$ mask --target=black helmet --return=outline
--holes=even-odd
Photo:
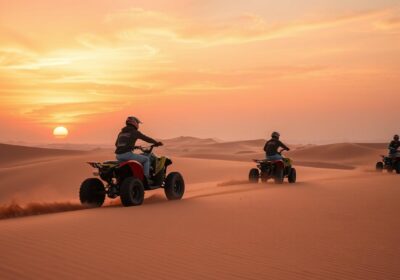
[[[272,138],[279,139],[280,137],[280,133],[278,132],[273,132],[271,135]]]
[[[126,120],[126,125],[132,125],[136,127],[137,128],[138,128],[139,124],[143,123],[136,117],[132,116],[128,116]]]
[[[393,139],[396,141],[399,141],[399,135],[395,134],[397,135],[394,135]]]

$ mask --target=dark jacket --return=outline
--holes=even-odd
[[[273,138],[266,142],[266,143],[264,147],[264,151],[265,151],[267,156],[273,156],[277,154],[278,154],[278,150],[281,146],[283,149],[290,150],[290,149],[279,140],[274,138]]]
[[[115,144],[116,148],[115,153],[118,154],[122,154],[124,153],[133,151],[134,148],[137,140],[139,139],[149,143],[156,144],[159,142],[143,134],[139,131],[135,127],[131,125],[127,125],[126,127],[122,128],[121,132],[118,135],[118,137]]]
[[[396,141],[394,140],[392,141],[391,141],[388,148],[389,148],[389,153],[391,154],[395,154],[399,148],[400,146],[400,141]]]

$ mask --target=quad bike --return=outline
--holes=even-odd
[[[268,159],[260,160],[254,160],[257,164],[258,168],[254,168],[250,170],[249,175],[249,181],[252,183],[258,183],[261,178],[261,182],[266,182],[270,179],[274,179],[275,184],[281,184],[284,182],[284,178],[287,177],[289,183],[296,183],[296,169],[292,165],[292,161],[288,158],[284,158],[281,160],[266,160]],[[281,155],[283,151],[282,149],[279,153]]]
[[[96,162],[88,162],[88,164],[99,170],[92,174],[101,178],[87,178],[81,185],[79,194],[81,203],[93,207],[100,207],[103,205],[106,195],[110,198],[114,199],[120,196],[123,206],[133,206],[142,205],[144,198],[144,192],[148,190],[152,190],[160,188],[164,188],[165,193],[168,200],[178,200],[182,198],[185,190],[185,185],[184,180],[181,174],[177,172],[169,173],[167,177],[167,167],[173,163],[169,158],[163,157],[158,158],[152,153],[153,149],[157,145],[152,145],[149,147],[134,147],[142,151],[143,155],[150,157],[151,163],[150,171],[151,175],[150,181],[145,177],[142,164],[136,161],[132,160],[124,162],[112,161],[107,161],[102,163]]]
[[[391,173],[395,170],[397,174],[400,174],[400,152],[397,152],[397,153],[390,157],[382,155],[381,154],[382,160],[382,161],[377,162],[376,165],[376,171],[381,172],[385,169],[390,173]]]

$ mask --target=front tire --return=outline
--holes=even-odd
[[[289,183],[296,183],[297,177],[297,173],[295,168],[291,168],[289,173],[288,178]]]
[[[284,168],[280,167],[276,167],[274,179],[275,184],[283,184],[284,180]]]
[[[183,197],[185,190],[185,183],[183,178],[181,174],[177,172],[171,172],[167,177],[165,182],[164,191],[166,196],[168,200],[179,200]]]
[[[90,179],[86,179],[82,184],[81,183],[79,195],[81,204],[86,205],[92,208],[99,207],[103,205],[105,198],[105,188],[103,182],[97,178],[88,178]]]
[[[382,172],[384,168],[384,166],[383,162],[377,162],[376,165],[376,171],[378,172]]]
[[[126,207],[133,206],[137,206],[142,204],[144,200],[144,188],[143,184],[140,180],[133,177],[127,177],[123,182],[120,189],[120,196],[122,205]]]
[[[261,172],[260,177],[262,183],[267,183],[269,178],[268,173],[264,172]]]
[[[252,183],[258,183],[259,181],[260,174],[258,169],[254,168],[250,170],[249,175],[249,182]]]

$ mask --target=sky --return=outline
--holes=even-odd
[[[60,0],[10,1],[0,0],[0,141],[95,143],[113,143],[127,116],[134,115],[143,120],[142,131],[155,138],[162,139],[183,136],[211,137],[226,140],[266,138],[276,129],[288,143],[360,142],[389,141],[395,133],[400,133],[398,117],[400,98],[400,1],[382,0],[314,1],[286,0],[278,1],[256,0],[237,1],[217,0],[189,1],[178,0],[129,1],[125,0]],[[52,131],[56,126],[65,126],[69,131],[69,136],[62,140],[53,138]]]

